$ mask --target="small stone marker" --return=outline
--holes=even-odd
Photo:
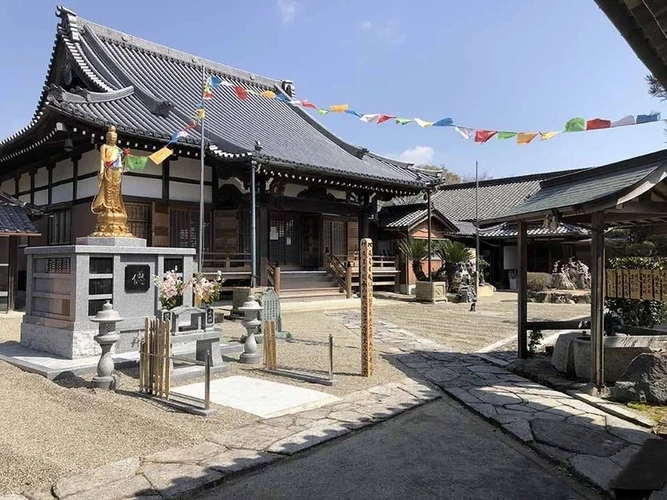
[[[265,326],[267,322],[275,322],[275,334],[276,338],[288,338],[289,334],[282,329],[282,320],[280,300],[278,295],[273,288],[268,288],[267,290],[257,295],[258,301],[263,308],[259,315],[261,321],[261,325],[258,332],[263,336]]]
[[[360,292],[361,302],[361,375],[368,377],[372,376],[373,368],[373,302],[373,278],[372,271],[373,249],[372,239],[364,238],[361,242]]]

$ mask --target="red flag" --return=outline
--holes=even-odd
[[[388,120],[390,120],[396,118],[396,116],[394,115],[385,115],[383,114],[377,119],[376,123],[379,124],[380,124]]]
[[[498,133],[496,132],[498,131],[480,130],[479,129],[475,131],[475,142],[481,143],[485,143],[486,142]]]
[[[591,130],[609,128],[611,127],[611,121],[597,118],[593,119],[587,121],[585,130]]]
[[[246,100],[248,95],[248,94],[247,90],[242,87],[238,86],[236,86],[235,89],[235,91],[239,99]]]
[[[301,103],[302,106],[308,108],[317,109],[317,106],[314,104],[306,100],[302,100]]]

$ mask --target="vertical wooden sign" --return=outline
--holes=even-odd
[[[622,288],[623,292],[621,296],[619,297],[624,298],[629,299],[631,295],[630,292],[629,269],[623,269],[621,270],[622,276],[621,274],[622,282]]]
[[[653,281],[653,273],[651,269],[640,269],[641,283],[641,300],[654,300]]]
[[[606,294],[608,298],[616,298],[616,269],[606,269],[606,280],[607,290]]]
[[[361,372],[362,376],[371,377],[373,372],[373,330],[374,326],[373,315],[373,276],[372,271],[373,249],[372,239],[367,238],[361,239],[361,266],[359,271],[360,283],[361,311]]]
[[[653,278],[653,282],[654,300],[661,301],[663,296],[662,293],[661,270],[653,269],[652,272]]]
[[[640,269],[628,269],[630,292],[630,299],[641,299]]]

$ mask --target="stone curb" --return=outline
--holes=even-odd
[[[442,393],[432,385],[405,377],[404,381],[386,384],[348,394],[335,403],[320,408],[269,419],[211,436],[204,442],[194,447],[165,450],[142,457],[132,457],[72,476],[59,479],[48,489],[27,491],[20,495],[0,496],[0,500],[118,500],[133,497],[164,499],[189,498],[201,492],[218,486],[231,478],[256,470],[300,452],[311,449],[337,438],[359,430],[368,428],[402,413],[442,397]]]
[[[522,370],[513,370],[509,363],[491,356],[483,354],[475,354],[473,355],[495,365],[507,369],[537,383],[540,383],[559,391],[612,415],[643,427],[653,429],[657,426],[657,422],[634,411],[627,409],[624,405],[596,397],[575,389],[569,389],[565,388],[560,384],[553,381],[551,377],[543,377],[538,380],[537,377],[532,377],[529,373]]]

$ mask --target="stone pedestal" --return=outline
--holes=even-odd
[[[21,328],[21,345],[70,359],[98,355],[103,351],[94,339],[97,329],[91,320],[108,300],[112,302],[115,310],[125,319],[118,331],[119,338],[112,351],[118,353],[138,350],[140,335],[144,328],[144,318],[155,316],[158,306],[158,293],[152,278],[175,268],[187,278],[193,275],[195,250],[190,248],[147,247],[144,239],[132,238],[84,237],[77,239],[75,245],[26,248],[27,269],[26,311]],[[191,295],[186,293],[183,305],[191,307]]]

